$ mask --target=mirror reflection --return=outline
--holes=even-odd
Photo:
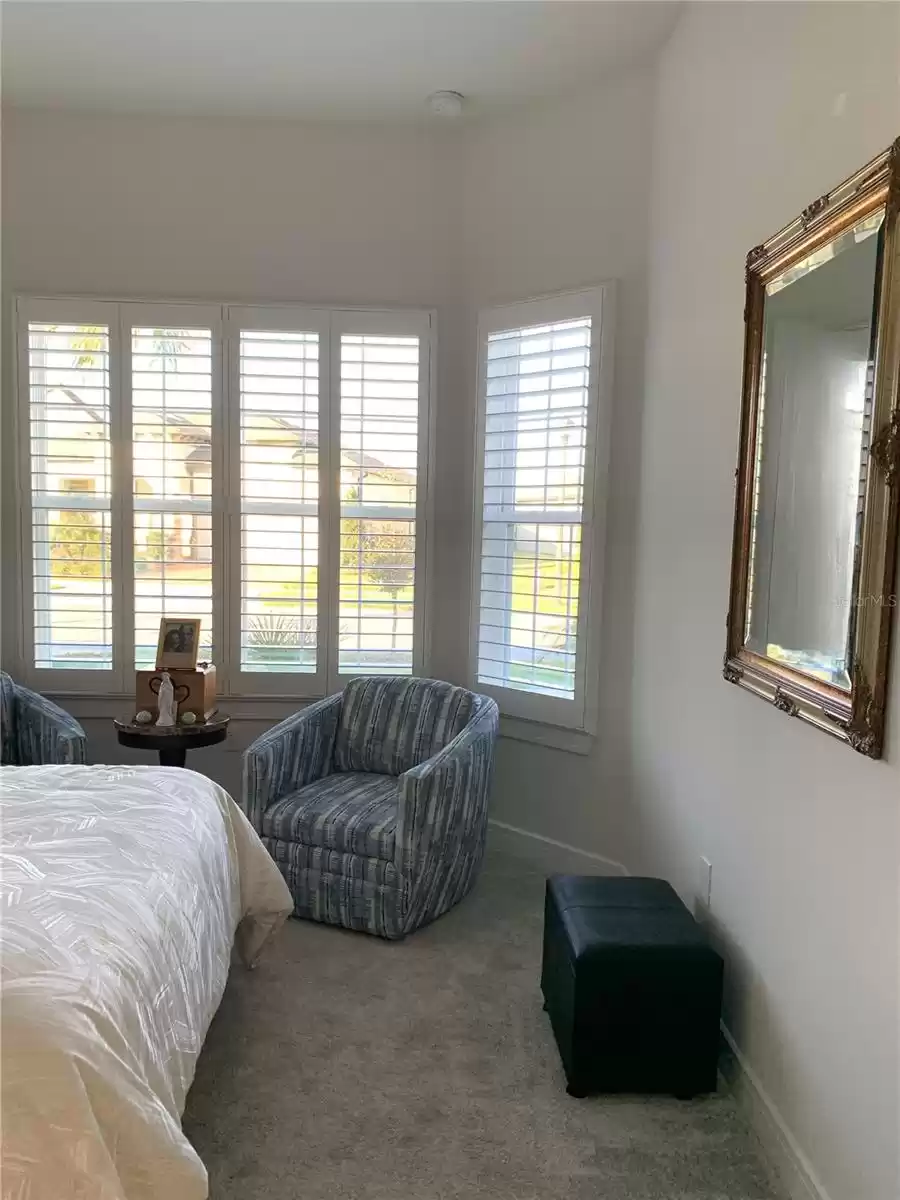
[[[766,288],[749,582],[745,643],[747,648],[849,691],[852,671],[851,648],[855,615],[853,606],[872,401],[872,326],[879,238],[884,212],[874,214],[771,281]]]

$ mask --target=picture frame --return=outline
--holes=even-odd
[[[201,619],[181,617],[163,617],[160,621],[160,625],[155,665],[157,670],[169,669],[180,670],[190,670],[196,667],[199,652]]]

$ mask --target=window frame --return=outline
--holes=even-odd
[[[212,335],[212,475],[213,614],[218,690],[221,699],[311,701],[340,689],[356,675],[337,672],[340,492],[340,333],[415,336],[420,338],[418,454],[413,652],[413,674],[427,674],[431,631],[433,473],[436,319],[435,309],[353,308],[296,304],[179,302],[107,298],[52,297],[18,294],[13,297],[13,416],[16,452],[13,476],[18,502],[16,540],[23,568],[15,597],[20,677],[38,690],[61,696],[131,696],[134,688],[134,526],[131,373],[131,329],[143,326],[210,328]],[[111,484],[112,669],[93,670],[50,669],[34,667],[34,604],[28,326],[30,321],[106,325],[109,331]],[[240,329],[316,332],[319,336],[319,433],[327,433],[319,465],[319,577],[317,602],[320,618],[316,672],[248,672],[240,670],[241,554],[240,391]]]
[[[335,603],[329,606],[328,619],[336,627],[329,634],[328,644],[337,647],[337,628],[340,618],[339,590],[340,586],[340,426],[341,335],[419,337],[419,382],[415,534],[415,558],[412,677],[427,674],[428,649],[427,634],[431,609],[430,571],[431,533],[431,445],[434,315],[431,311],[396,311],[383,319],[371,310],[339,310],[332,315],[331,357],[330,368],[331,378],[337,381],[337,402],[330,406],[331,427],[328,443],[338,462],[331,474],[338,486],[328,499],[327,505],[334,532],[329,528],[328,545],[338,547],[334,562],[330,564]],[[339,671],[339,655],[335,649],[335,658],[329,669],[329,692],[341,690],[358,674]]]
[[[571,734],[596,735],[598,724],[600,650],[610,432],[613,391],[613,355],[615,312],[615,282],[607,281],[595,286],[483,309],[478,315],[477,334],[476,414],[474,448],[473,525],[471,569],[469,676],[473,689],[495,698],[505,718],[568,731],[560,744],[572,750]],[[578,616],[576,626],[575,697],[571,700],[532,691],[479,682],[478,671],[483,554],[487,355],[490,334],[588,317],[592,318],[581,527]],[[528,737],[528,725],[519,730],[506,721],[507,730]]]
[[[318,485],[319,558],[317,584],[317,648],[315,672],[250,672],[241,669],[242,552],[241,547],[242,491],[240,428],[241,406],[240,332],[316,333],[319,339],[319,383],[318,436],[330,429],[329,411],[332,403],[330,340],[331,336],[331,313],[326,309],[301,305],[228,305],[226,311],[224,343],[227,357],[226,414],[224,435],[220,440],[225,455],[223,516],[226,527],[227,585],[223,590],[225,642],[220,655],[230,694],[249,698],[297,696],[309,700],[328,694],[331,624],[329,615],[332,593],[330,582],[330,560],[333,555],[330,536],[329,483],[333,468],[333,453],[330,435],[319,442]]]
[[[211,337],[210,419],[212,440],[211,453],[211,487],[210,504],[212,548],[211,579],[211,606],[213,630],[221,642],[223,630],[224,556],[216,553],[217,545],[222,546],[222,491],[224,480],[221,435],[225,394],[222,367],[224,336],[224,324],[221,306],[203,304],[131,301],[121,301],[120,307],[122,358],[122,410],[119,417],[121,427],[124,488],[123,502],[126,519],[121,535],[124,562],[130,565],[130,585],[127,590],[127,605],[123,613],[123,653],[126,691],[129,674],[135,672],[135,627],[134,496],[132,338],[133,328],[150,327],[168,328],[179,327],[209,328]],[[213,660],[219,658],[220,646],[214,642]],[[161,513],[175,512],[161,503],[159,509]],[[130,657],[124,650],[130,645]]]
[[[17,426],[15,479],[19,502],[17,542],[21,567],[20,584],[17,593],[19,639],[22,656],[22,674],[36,690],[59,690],[57,685],[64,680],[75,690],[89,692],[99,687],[115,692],[121,688],[124,668],[122,628],[127,598],[123,593],[126,579],[122,538],[127,523],[122,507],[121,462],[113,447],[122,441],[121,355],[122,351],[118,304],[94,300],[82,301],[64,298],[16,297],[13,306],[15,324],[14,363]],[[90,670],[42,668],[35,665],[35,593],[32,521],[34,510],[31,480],[31,400],[28,326],[32,322],[106,326],[108,331],[110,435],[110,551],[112,667]]]

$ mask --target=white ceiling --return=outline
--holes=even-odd
[[[425,116],[425,98],[436,89],[452,89],[466,94],[468,113],[479,114],[586,88],[611,72],[648,59],[660,48],[678,17],[678,3],[598,0],[183,0],[6,0],[2,5],[2,88],[4,101],[22,106],[97,111],[247,115],[309,118],[410,120]]]

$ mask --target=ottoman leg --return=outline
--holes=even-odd
[[[582,1086],[574,1083],[568,1083],[566,1090],[567,1095],[578,1099],[587,1098],[588,1092]]]

